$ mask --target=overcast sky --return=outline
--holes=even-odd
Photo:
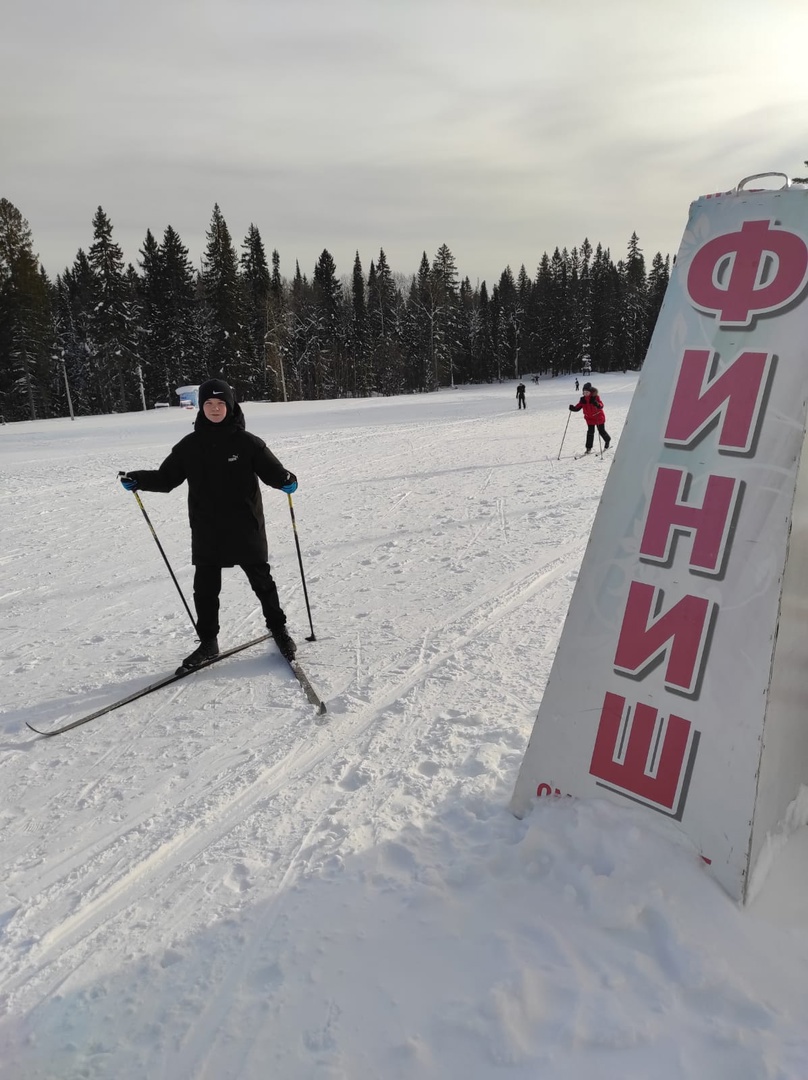
[[[413,273],[424,249],[431,260],[441,243],[449,244],[461,274],[493,285],[506,265],[534,274],[541,252],[598,240],[620,259],[634,230],[647,257],[677,250],[693,197],[733,187],[745,175],[772,170],[803,176],[808,150],[808,0],[172,0],[4,0],[0,44],[0,193],[17,207],[32,227],[35,250],[52,276],[92,242],[92,216],[101,204],[128,261],[136,262],[148,227],[160,240],[167,224],[175,227],[196,263],[202,254],[214,203],[219,203],[238,250],[251,222],[259,228],[268,254],[277,247],[283,274],[310,273],[323,247],[332,252],[339,274],[349,274],[358,249],[365,271],[383,246],[393,271]]]

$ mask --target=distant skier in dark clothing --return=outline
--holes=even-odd
[[[575,383],[575,388],[576,392],[579,391],[579,381],[577,377],[576,376]]]
[[[596,427],[603,441],[603,450],[609,449],[611,439],[605,428],[605,416],[603,404],[596,389],[587,381],[583,386],[583,392],[578,404],[569,406],[570,411],[583,411],[587,427],[585,450],[587,454],[591,453],[593,447]]]
[[[121,484],[128,490],[168,492],[188,480],[188,506],[192,539],[192,561],[195,567],[194,597],[200,646],[182,661],[182,668],[192,668],[219,655],[219,599],[223,568],[240,565],[260,602],[267,626],[283,656],[292,661],[297,648],[286,628],[286,619],[268,563],[268,547],[259,481],[290,494],[297,489],[297,478],[283,466],[260,438],[246,431],[243,413],[230,386],[221,379],[210,379],[200,385],[198,393],[199,409],[192,432],[175,445],[157,470],[133,470],[121,475]]]
[[[526,408],[526,388],[524,383],[520,382],[516,389],[516,397],[519,409]]]

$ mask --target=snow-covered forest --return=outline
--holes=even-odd
[[[180,236],[169,225],[159,240],[148,230],[135,266],[125,262],[108,215],[98,207],[87,249],[51,281],[38,261],[34,237],[24,216],[6,199],[0,199],[0,415],[9,420],[117,412],[177,403],[175,389],[213,374],[224,374],[242,400],[312,400],[431,391],[444,386],[494,382],[526,372],[571,373],[588,354],[597,370],[636,370],[641,366],[669,277],[669,259],[657,252],[648,268],[636,233],[630,237],[625,255],[615,263],[609,251],[588,241],[535,258],[535,270],[505,268],[494,284],[470,281],[445,243],[430,259],[424,251],[418,270],[391,267],[382,248],[363,264],[358,251],[352,267],[339,267],[324,249],[312,271],[282,272],[278,250],[268,256],[259,229],[252,224],[238,252],[219,206],[214,206],[200,268],[196,269]]]

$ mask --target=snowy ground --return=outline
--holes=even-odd
[[[516,412],[515,383],[399,399],[245,406],[247,422],[300,478],[295,508],[317,642],[304,643],[309,628],[286,498],[265,492],[273,564],[303,663],[330,706],[322,725],[280,660],[262,645],[56,739],[39,739],[27,729],[90,711],[172,669],[194,643],[189,621],[135,500],[116,483],[117,469],[156,466],[194,417],[179,410],[0,427],[0,852],[0,1075],[3,1080],[231,1080],[404,1080],[806,1080],[808,1066],[808,830],[800,830],[780,853],[758,898],[744,911],[730,901],[683,838],[659,831],[653,814],[604,802],[547,800],[518,822],[507,807],[611,459],[572,460],[583,444],[584,422],[574,415],[558,458],[574,387],[567,379],[527,384],[528,411]],[[142,499],[188,598],[192,587],[183,489]],[[238,570],[224,574],[222,646],[261,632],[260,612]],[[617,445],[636,376],[597,376]]]

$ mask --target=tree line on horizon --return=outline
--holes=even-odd
[[[200,269],[196,271],[177,232],[169,225],[159,243],[148,229],[136,267],[125,263],[108,215],[99,206],[92,220],[93,242],[52,282],[38,261],[29,224],[13,204],[0,197],[0,415],[7,421],[61,416],[112,413],[177,403],[176,388],[217,375],[229,380],[240,400],[300,400],[426,392],[460,384],[492,382],[532,373],[558,375],[579,371],[586,355],[595,371],[637,369],[641,367],[669,279],[671,258],[656,253],[648,270],[635,232],[629,240],[625,257],[614,263],[608,248],[588,242],[541,255],[534,275],[506,267],[491,288],[461,276],[450,248],[442,244],[430,262],[425,251],[415,274],[393,272],[382,248],[365,273],[357,251],[350,276],[339,278],[333,256],[324,249],[309,277],[297,265],[290,280],[281,274],[278,250],[268,258],[258,227],[251,225],[238,253],[218,204],[214,206]]]

